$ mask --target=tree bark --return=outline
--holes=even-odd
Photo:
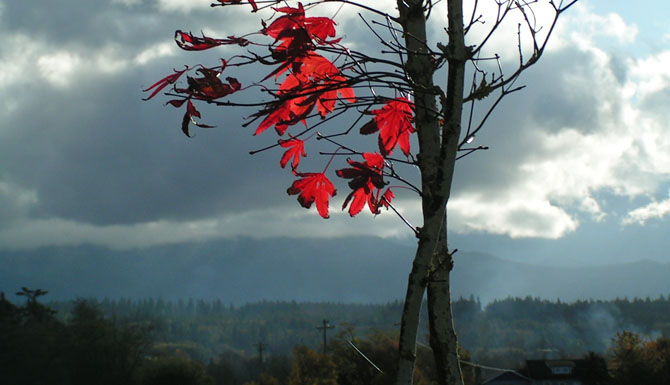
[[[436,87],[433,81],[435,70],[433,60],[427,49],[426,26],[423,0],[398,0],[399,20],[403,29],[407,55],[405,67],[414,96],[415,110],[415,122],[419,144],[417,162],[421,175],[423,226],[418,229],[418,247],[409,277],[400,330],[398,372],[396,385],[411,385],[416,355],[416,338],[418,331],[420,309],[427,285],[432,262],[439,260],[440,250],[446,254],[446,207],[451,187],[461,126],[464,82],[464,71],[467,54],[464,42],[462,0],[448,0],[449,42],[444,51],[449,64],[446,94],[442,100],[442,116],[436,112]],[[448,385],[463,384],[458,359],[457,347],[451,314],[447,272],[434,271],[447,279],[432,287],[433,311],[434,319],[431,325],[431,343],[438,347],[434,352],[437,365],[441,369],[440,382]],[[443,115],[445,123],[439,124]]]
[[[453,265],[453,258],[448,251],[446,239],[446,230],[441,234],[433,262],[433,269],[430,276],[427,288],[427,296],[430,336],[430,343],[435,359],[437,375],[440,384],[452,384],[463,385],[463,377],[459,359],[457,336],[454,329],[450,292],[450,275]]]

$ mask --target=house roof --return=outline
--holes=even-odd
[[[514,371],[507,371],[486,380],[481,383],[483,385],[490,384],[492,385],[496,383],[503,382],[507,382],[526,383],[530,384],[532,381],[531,379],[518,373]]]

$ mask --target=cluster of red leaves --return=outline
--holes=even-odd
[[[369,111],[375,117],[360,129],[360,133],[366,135],[379,132],[379,147],[380,151],[384,156],[391,155],[394,148],[399,145],[405,156],[409,156],[410,152],[410,136],[415,130],[412,125],[413,121],[413,103],[406,98],[397,98],[388,102],[380,109]]]
[[[338,99],[338,95],[348,101],[354,103],[356,99],[352,88],[345,85],[346,79],[332,62],[322,56],[315,53],[311,53],[293,60],[300,65],[297,71],[293,70],[286,77],[279,87],[278,100],[262,110],[252,115],[256,117],[265,116],[264,120],[258,126],[254,135],[257,135],[273,126],[280,136],[284,134],[288,127],[304,120],[316,107],[321,118],[332,112]]]
[[[193,98],[203,100],[213,100],[221,98],[238,91],[242,88],[241,84],[236,78],[230,77],[226,77],[226,84],[219,77],[226,66],[226,61],[222,60],[221,66],[213,69],[211,68],[201,67],[196,72],[201,76],[197,77],[187,76],[188,88],[174,88],[175,92],[187,95],[185,99],[176,99],[166,102],[174,107],[179,108],[187,101],[187,109],[182,120],[182,131],[186,136],[190,137],[189,128],[189,124],[192,123],[200,127],[207,128],[214,127],[196,122],[192,117],[201,117],[200,112],[196,109],[191,100]],[[167,76],[143,91],[147,92],[154,89],[146,100],[150,99],[167,86],[176,82],[189,69],[188,67],[181,71],[174,71],[175,73]]]
[[[334,110],[338,96],[352,103],[356,101],[353,89],[347,85],[346,79],[332,62],[314,51],[318,45],[335,44],[340,40],[327,40],[336,34],[334,20],[322,17],[306,17],[303,5],[299,3],[298,8],[286,7],[275,8],[277,12],[284,14],[262,30],[263,33],[275,39],[271,52],[273,57],[280,62],[279,66],[266,77],[278,77],[288,71],[287,75],[279,87],[278,100],[252,116],[257,117],[266,116],[256,130],[255,136],[273,125],[278,135],[283,135],[288,127],[304,120],[315,107],[322,118]]]
[[[299,2],[297,8],[285,7],[272,8],[281,15],[268,25],[263,20],[261,33],[274,39],[270,47],[271,56],[278,66],[262,80],[273,78],[278,82],[277,99],[266,104],[264,108],[250,116],[263,119],[253,134],[258,135],[273,126],[279,136],[284,136],[289,127],[304,121],[315,110],[323,118],[334,111],[337,101],[342,100],[352,103],[356,102],[356,97],[346,78],[335,64],[315,51],[320,46],[336,46],[341,40],[336,38],[335,21],[326,17],[306,17],[303,5]],[[375,117],[359,130],[366,135],[379,132],[379,153],[363,153],[363,163],[347,159],[351,167],[335,171],[339,177],[346,179],[352,191],[345,200],[342,210],[349,206],[349,215],[356,216],[367,204],[372,214],[378,214],[381,207],[388,207],[395,194],[388,188],[382,193],[386,184],[383,179],[384,160],[398,145],[407,157],[410,153],[409,135],[414,132],[413,121],[413,105],[407,98],[398,98],[388,101],[382,108],[368,112]],[[280,160],[280,167],[285,168],[290,162],[292,171],[298,178],[287,190],[289,195],[298,195],[298,201],[303,207],[310,208],[315,203],[318,213],[325,218],[329,217],[329,199],[337,194],[335,188],[324,172],[297,172],[301,158],[306,156],[304,140],[289,135],[290,139],[279,139],[277,144],[286,149]],[[174,92],[186,95],[182,98],[166,102],[175,107],[182,107],[186,102],[186,110],[182,123],[182,131],[190,138],[189,123],[202,127],[212,127],[197,122],[194,118],[202,117],[191,100],[213,101],[239,91],[243,87],[236,78],[226,77],[224,82],[220,78],[227,64],[223,59],[221,66],[212,68],[198,67],[196,76],[187,76],[187,88],[172,87]],[[200,51],[223,45],[236,45],[244,47],[251,43],[248,39],[233,36],[223,39],[199,36],[177,30],[175,34],[175,41],[180,48],[189,51]],[[147,100],[152,98],[167,86],[175,84],[190,68],[186,68],[165,77],[143,91],[151,93]],[[221,5],[232,4],[241,4],[243,0],[217,0]],[[254,12],[258,10],[255,0],[248,0]]]
[[[336,36],[335,23],[332,19],[321,17],[306,17],[303,6],[300,2],[297,8],[287,7],[274,8],[276,12],[284,14],[268,25],[264,25],[262,33],[276,39],[271,49],[272,57],[281,64],[265,78],[273,77],[277,79],[286,73],[285,77],[279,86],[278,100],[252,116],[264,117],[253,135],[257,135],[274,126],[278,135],[283,136],[289,127],[306,119],[315,108],[322,119],[334,110],[338,98],[342,98],[352,103],[356,101],[355,94],[338,68],[329,60],[315,52],[316,46],[326,44],[331,45],[339,43],[339,39],[328,40]],[[279,139],[280,146],[287,148],[280,161],[280,165],[283,169],[291,160],[293,173],[299,177],[287,191],[291,195],[298,195],[298,200],[303,207],[309,208],[315,203],[319,214],[324,218],[328,218],[329,199],[337,193],[333,185],[323,173],[301,173],[296,171],[301,157],[306,156],[303,140],[292,137],[288,140]]]
[[[349,159],[347,161],[351,167],[338,170],[335,172],[339,177],[350,180],[348,184],[352,191],[345,200],[342,207],[343,211],[349,204],[349,212],[350,216],[354,216],[361,212],[366,203],[373,214],[379,214],[382,205],[387,207],[394,195],[389,188],[382,196],[381,191],[386,185],[383,179],[383,171],[385,163],[384,157],[378,153],[363,153],[364,162],[360,162]]]

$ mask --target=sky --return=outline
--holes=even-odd
[[[331,219],[321,219],[314,209],[305,210],[285,191],[295,178],[277,165],[282,152],[269,150],[250,157],[249,151],[277,142],[272,131],[253,137],[254,127],[241,127],[253,110],[200,107],[204,122],[218,126],[214,129],[194,129],[195,137],[188,139],[179,131],[183,111],[164,105],[165,97],[143,102],[144,89],[176,68],[200,63],[212,65],[236,52],[230,46],[197,54],[180,51],[172,39],[176,29],[217,36],[240,35],[260,29],[260,18],[272,16],[251,14],[249,5],[211,9],[209,0],[118,0],[102,1],[68,0],[23,2],[0,0],[0,32],[6,38],[0,49],[0,250],[27,250],[48,246],[99,245],[121,250],[225,238],[335,238],[366,234],[411,244],[414,235],[392,212],[351,218],[339,209],[348,189],[345,182],[337,179],[338,194],[331,203]],[[540,63],[522,75],[523,91],[507,96],[490,118],[475,144],[490,147],[458,161],[452,196],[448,206],[450,246],[461,250],[482,251],[512,260],[551,265],[599,265],[647,259],[670,263],[667,245],[670,232],[670,108],[670,27],[666,26],[670,8],[662,1],[645,2],[582,0],[562,16]],[[342,42],[358,49],[380,49],[353,9],[336,10],[331,4],[323,12],[335,16]],[[501,55],[504,68],[512,68],[517,50],[513,18],[490,43],[488,50]],[[421,225],[416,195],[399,193],[396,206],[415,225]],[[230,73],[249,85],[268,69],[235,69]],[[431,18],[431,39],[445,40],[440,22],[441,3]],[[315,150],[306,158],[306,165],[320,171],[325,161]],[[469,37],[473,43],[482,38],[486,25],[479,25]],[[395,1],[367,1],[392,12]],[[546,22],[546,11],[537,11],[538,23]],[[261,96],[250,92],[239,97],[248,101]],[[366,140],[353,138],[354,143],[366,145]],[[323,129],[340,130],[337,124]]]

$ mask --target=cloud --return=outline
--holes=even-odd
[[[659,202],[652,202],[645,206],[630,211],[622,221],[622,224],[626,225],[635,224],[643,225],[651,219],[661,219],[670,214],[670,198]]]
[[[457,197],[449,201],[448,207],[450,223],[457,233],[484,232],[507,235],[513,238],[526,238],[530,237],[539,238],[557,239],[569,232],[576,230],[578,222],[560,208],[552,205],[545,200],[539,199],[532,200],[526,199],[513,199],[500,198],[496,200],[481,200],[476,197],[468,199],[470,197]]]
[[[0,179],[0,218],[4,218],[0,223],[0,229],[6,228],[12,224],[14,220],[25,216],[38,202],[36,191],[24,188],[11,181]]]
[[[205,122],[219,126],[214,130],[197,130],[195,139],[186,139],[178,128],[183,111],[161,106],[164,100],[142,102],[141,89],[185,64],[214,63],[230,54],[229,47],[186,55],[171,41],[175,29],[211,32],[219,37],[261,28],[258,14],[249,15],[249,5],[211,10],[208,1],[149,1],[117,0],[102,4],[78,0],[50,11],[45,0],[28,11],[17,2],[3,2],[0,12],[5,43],[0,49],[0,87],[8,96],[0,106],[0,162],[3,166],[0,178],[0,247],[90,243],[134,247],[219,236],[336,236],[356,233],[395,236],[411,233],[393,214],[351,219],[337,209],[347,191],[346,183],[339,184],[340,194],[333,202],[333,220],[321,221],[314,212],[301,209],[285,192],[294,176],[278,167],[279,151],[269,151],[250,157],[247,151],[277,142],[271,131],[252,139],[252,129],[240,127],[255,109],[222,109],[199,105]],[[474,143],[491,146],[491,150],[460,159],[450,207],[450,227],[456,231],[501,234],[516,238],[538,237],[555,239],[576,231],[586,221],[606,221],[611,213],[599,196],[603,191],[624,197],[652,197],[670,177],[670,136],[668,132],[670,93],[670,53],[662,51],[635,59],[620,48],[636,43],[637,28],[614,14],[597,16],[587,7],[579,5],[565,14],[542,61],[521,78],[529,88],[505,99]],[[360,20],[354,8],[344,7],[337,15],[338,31],[363,50],[378,49],[378,44]],[[492,48],[516,57],[515,22],[503,29],[512,34],[491,42]],[[323,143],[309,149],[304,171],[322,170],[325,162],[318,152],[333,150]],[[415,225],[420,225],[419,202],[400,197],[397,204]],[[226,69],[246,85],[255,80],[256,70]],[[430,21],[435,22],[434,35],[444,37],[444,31],[438,25],[444,10],[436,9]],[[332,3],[318,7],[334,15],[340,5]],[[374,143],[374,138],[347,138],[352,143]],[[240,95],[247,102],[264,96],[251,92]],[[479,117],[485,110],[485,103],[475,107]],[[337,129],[341,126],[326,124],[319,129]],[[383,2],[392,13],[395,2]],[[71,20],[75,8],[81,17]]]
[[[346,236],[373,236],[387,238],[407,237],[410,231],[398,225],[400,221],[391,213],[374,217],[366,213],[355,219],[349,218],[347,213],[337,210],[331,210],[331,219],[325,220],[321,218],[312,210],[305,210],[294,206],[282,207],[252,210],[216,217],[206,217],[188,221],[170,220],[159,220],[147,222],[140,222],[129,225],[98,225],[58,218],[26,220],[19,221],[8,228],[0,228],[0,243],[3,249],[31,249],[44,246],[75,246],[85,244],[103,245],[113,249],[124,250],[158,245],[226,238],[245,237],[259,239],[279,237],[308,238],[330,238]],[[0,183],[0,197],[3,192]]]
[[[529,85],[525,91],[509,97],[477,138],[477,144],[490,146],[492,150],[461,160],[449,209],[454,220],[449,223],[456,231],[464,233],[476,231],[520,237],[556,238],[575,230],[583,220],[602,221],[608,217],[598,196],[603,192],[630,198],[654,195],[663,184],[670,179],[670,142],[667,109],[648,102],[658,98],[658,92],[669,90],[670,82],[665,74],[670,66],[670,57],[666,51],[641,59],[630,58],[618,59],[618,46],[602,45],[600,37],[616,37],[616,44],[632,44],[637,28],[623,24],[619,15],[594,16],[587,7],[578,7],[576,12],[563,19],[553,41],[539,64],[521,78]]]
[[[112,3],[115,3],[122,4],[129,7],[135,5],[139,4],[143,1],[141,0],[112,0]]]
[[[213,2],[209,0],[191,0],[187,1],[179,0],[158,0],[158,7],[160,11],[167,12],[174,12],[183,13],[187,14],[194,11],[207,11],[211,9],[210,4]]]

